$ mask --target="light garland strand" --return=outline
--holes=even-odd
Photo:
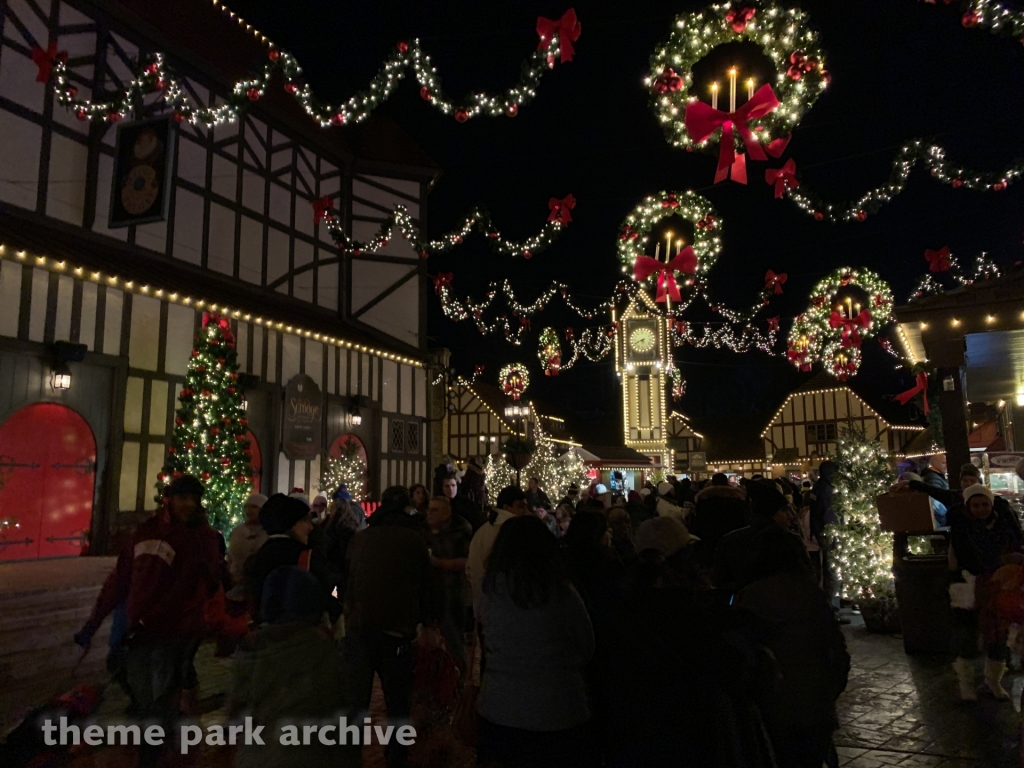
[[[942,294],[948,287],[939,281],[939,275],[948,274],[956,285],[952,287],[967,287],[978,281],[1000,277],[1001,273],[996,263],[983,252],[976,256],[973,263],[974,271],[972,276],[967,276],[963,271],[957,259],[952,254],[948,256],[948,269],[927,273],[921,277],[908,299],[908,304],[923,297]]]
[[[314,218],[316,222],[325,221],[331,236],[342,252],[358,256],[376,253],[388,245],[396,229],[402,238],[410,242],[411,247],[424,259],[433,254],[444,253],[463,243],[466,237],[475,231],[487,236],[492,250],[500,254],[529,259],[549,246],[567,225],[557,218],[545,223],[539,233],[521,241],[506,239],[493,224],[489,213],[478,206],[473,208],[458,227],[436,239],[431,240],[423,237],[406,207],[399,204],[384,221],[373,238],[367,242],[356,241],[347,233],[341,220],[327,199],[322,199],[314,204]]]
[[[208,128],[237,121],[248,105],[261,99],[266,93],[276,73],[281,73],[284,90],[295,98],[309,115],[323,128],[360,123],[389,98],[411,68],[419,85],[421,98],[441,112],[463,122],[478,116],[515,116],[521,106],[535,98],[537,87],[545,71],[554,67],[557,60],[571,61],[571,40],[563,51],[561,35],[568,30],[573,41],[579,34],[579,26],[571,9],[554,27],[553,34],[541,37],[540,46],[524,60],[518,83],[499,95],[477,92],[458,104],[445,97],[439,75],[418,40],[401,41],[365,90],[358,92],[343,103],[332,105],[319,100],[308,83],[302,82],[303,70],[294,56],[268,42],[267,60],[258,71],[235,82],[226,103],[212,107],[198,104],[189,96],[183,83],[168,65],[164,54],[157,53],[137,70],[128,85],[102,100],[80,99],[65,55],[54,50],[42,52],[53,74],[58,103],[74,112],[79,119],[114,122],[134,114],[146,98],[155,95],[172,113],[177,121]],[[572,25],[565,24],[570,13]]]

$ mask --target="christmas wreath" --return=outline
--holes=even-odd
[[[558,335],[554,328],[546,327],[542,331],[539,337],[538,348],[538,358],[546,376],[557,376],[561,367],[562,350]]]
[[[518,362],[504,366],[499,373],[499,382],[503,392],[517,402],[528,386],[529,382],[529,375],[526,366]]]
[[[805,313],[797,317],[789,335],[787,355],[790,361],[802,370],[809,371],[814,362],[821,362],[832,375],[842,382],[856,374],[860,366],[862,342],[876,335],[881,328],[895,321],[893,310],[894,301],[891,289],[877,274],[864,269],[840,268],[816,285],[811,294],[811,305]]]
[[[768,143],[768,153],[778,157],[784,151],[789,135],[831,80],[816,32],[810,27],[807,14],[796,8],[785,9],[773,3],[741,3],[713,5],[695,13],[677,17],[670,39],[656,50],[650,61],[650,73],[644,80],[651,93],[652,105],[672,145],[685,148],[710,149],[718,136],[720,148],[716,183],[731,176],[735,180],[746,184],[745,154],[737,153],[737,145],[755,160],[768,160],[762,143]],[[693,67],[719,45],[745,41],[755,43],[776,66],[775,83],[766,83],[754,92],[752,80],[746,83],[747,100],[741,107],[735,107],[736,69],[729,71],[731,95],[728,112],[717,110],[717,90],[713,90],[710,105],[699,100],[702,95],[694,92]]]
[[[683,283],[688,286],[696,284],[709,269],[721,250],[720,222],[714,208],[708,200],[692,192],[663,192],[653,196],[649,196],[628,215],[620,227],[618,253],[623,272],[632,271],[635,280],[642,285],[653,279],[657,283],[657,302],[666,302],[666,297],[676,302],[681,301],[681,294],[675,277],[676,273],[687,275]],[[653,226],[662,219],[676,214],[694,225],[694,243],[685,247],[677,246],[678,251],[672,256],[673,242],[669,242],[662,262],[659,242],[654,259],[645,253]]]

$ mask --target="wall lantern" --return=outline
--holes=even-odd
[[[249,406],[249,401],[246,395],[247,391],[255,389],[258,387],[261,378],[252,374],[242,373],[238,373],[237,384],[241,394],[241,409],[248,412]]]
[[[361,408],[369,405],[369,400],[366,396],[354,395],[349,398],[348,414],[349,422],[352,426],[360,426],[362,422]]]
[[[65,391],[71,388],[72,374],[68,362],[80,362],[84,360],[87,347],[83,344],[75,344],[63,341],[53,343],[52,351],[54,360],[52,370],[51,385],[54,391]]]

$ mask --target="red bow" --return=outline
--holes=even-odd
[[[773,270],[769,269],[765,276],[765,289],[774,287],[774,294],[778,295],[783,293],[782,285],[786,283],[788,279],[788,273],[782,273],[776,274]]]
[[[312,202],[314,214],[314,223],[317,224],[327,219],[329,215],[333,216],[334,208],[333,200],[328,195]]]
[[[231,330],[230,321],[226,318],[220,316],[215,313],[204,311],[202,317],[202,327],[206,327],[211,321],[215,322],[221,330],[222,335],[226,343],[231,347],[235,346],[236,340],[234,335]]]
[[[774,184],[775,199],[782,198],[786,188],[793,189],[799,187],[799,182],[796,178],[795,173],[796,166],[794,161],[791,157],[780,169],[767,169],[765,173],[765,180],[770,185]]]
[[[441,295],[444,289],[450,285],[454,276],[452,272],[446,273],[439,273],[434,276],[433,281],[437,295]]]
[[[807,361],[807,352],[791,348],[790,348],[787,353],[788,358],[792,364],[799,366],[801,371],[806,372],[811,370],[811,366]]]
[[[948,246],[944,246],[943,248],[937,251],[929,249],[925,250],[925,257],[929,264],[930,271],[934,273],[947,271],[951,268],[950,257],[950,250]]]
[[[691,101],[686,108],[684,122],[691,139],[699,143],[705,141],[717,128],[722,128],[718,168],[716,172],[715,184],[730,178],[739,183],[747,184],[745,156],[735,154],[733,131],[734,126],[743,140],[748,153],[754,160],[767,161],[767,156],[762,146],[753,136],[748,122],[766,115],[778,108],[779,103],[770,84],[765,84],[741,107],[732,113],[722,112],[701,101]]]
[[[845,348],[859,348],[861,344],[860,328],[867,329],[871,323],[871,315],[869,310],[863,310],[852,318],[845,318],[839,312],[833,311],[830,317],[829,324],[831,328],[842,328],[842,339],[841,346]]]
[[[923,397],[923,409],[925,414],[929,414],[930,410],[927,394],[928,377],[926,372],[917,373],[916,382],[914,387],[899,394],[894,398],[902,405],[906,405],[908,401],[920,392]]]
[[[673,275],[674,271],[689,274],[696,274],[698,260],[691,246],[687,246],[668,262],[664,263],[650,257],[642,255],[638,256],[634,265],[634,276],[637,281],[642,281],[659,272],[656,302],[666,302],[666,296],[677,302],[681,300],[681,296]]]
[[[549,209],[550,213],[547,222],[557,221],[563,224],[567,224],[573,221],[570,212],[575,207],[576,203],[574,196],[570,194],[561,199],[549,198]]]
[[[683,85],[683,78],[675,73],[673,68],[666,68],[656,79],[653,86],[655,91],[660,94],[677,91],[681,89]]]
[[[726,21],[730,23],[733,29],[736,33],[740,33],[744,31],[749,21],[754,17],[756,11],[755,7],[742,5],[731,7],[725,16]]]
[[[579,38],[581,31],[581,26],[577,19],[574,9],[570,8],[557,21],[538,16],[536,30],[541,39],[537,49],[545,49],[557,33],[562,63],[572,61],[574,53],[573,43]]]
[[[38,68],[36,82],[45,83],[49,81],[53,66],[59,61],[63,63],[67,61],[68,55],[67,51],[58,51],[56,41],[51,41],[45,51],[40,46],[34,46],[31,53],[32,60]]]
[[[769,331],[778,331],[779,329],[780,317],[778,316],[767,318],[768,328]]]
[[[474,367],[474,376],[478,376],[482,375],[485,369],[484,365],[479,364]]]

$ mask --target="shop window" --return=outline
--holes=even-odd
[[[832,442],[836,441],[836,424],[833,422],[825,423],[811,424],[807,425],[807,440],[809,443]]]
[[[421,427],[420,422],[410,421],[406,423],[406,430],[405,449],[407,453],[420,453],[420,441]]]
[[[401,453],[405,452],[406,422],[399,420],[391,420],[391,427],[390,450],[393,453]]]

